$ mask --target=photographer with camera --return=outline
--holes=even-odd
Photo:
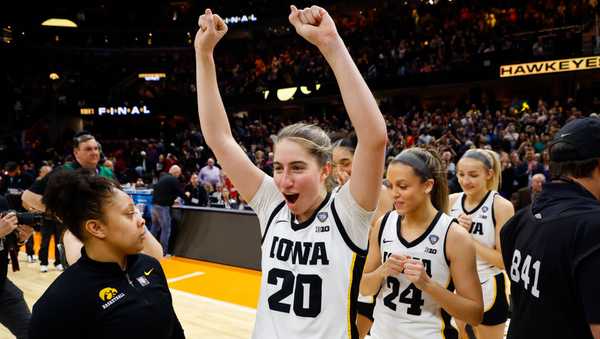
[[[21,172],[21,166],[16,162],[10,161],[5,164],[5,170],[3,179],[0,182],[0,194],[4,195],[8,201],[9,208],[21,212],[26,212],[22,205],[21,196],[24,190],[30,187],[33,181],[32,177],[27,173]],[[34,240],[32,236],[25,244],[28,262],[32,263],[36,261],[34,247]]]
[[[13,271],[18,270],[18,249],[29,237],[33,231],[32,227],[20,224],[24,221],[19,218],[24,215],[9,210],[8,201],[2,196],[0,196],[0,310],[0,324],[8,328],[13,335],[18,339],[27,338],[28,327],[31,313],[23,297],[23,292],[10,281],[7,277],[9,255]]]

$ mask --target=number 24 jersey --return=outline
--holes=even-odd
[[[458,334],[455,328],[450,325],[450,315],[431,297],[419,289],[401,274],[396,276],[390,276],[383,280],[381,288],[377,297],[374,313],[374,323],[370,333],[373,339],[401,338],[406,339],[419,339],[423,338],[434,339],[444,339],[457,338]],[[378,237],[382,264],[393,254],[408,256],[422,261],[428,275],[434,281],[450,290],[454,289],[451,278],[449,264],[445,254],[446,237],[450,226],[454,219],[448,215],[439,212],[423,234],[413,241],[406,241],[401,234],[401,218],[396,211],[392,211],[384,216]]]

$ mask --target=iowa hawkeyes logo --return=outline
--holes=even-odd
[[[118,293],[117,289],[109,287],[103,289],[99,292],[99,296],[102,301],[109,301],[118,294]]]

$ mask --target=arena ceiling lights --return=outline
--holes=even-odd
[[[307,86],[297,86],[295,87],[290,87],[277,89],[276,93],[277,97],[280,101],[284,101],[293,100],[294,96],[297,92],[299,87],[301,93],[305,95],[309,95],[314,92]],[[265,90],[262,92],[265,100],[267,100],[270,92],[269,90]],[[315,84],[314,89],[318,91],[321,87],[321,84]]]
[[[53,27],[77,28],[78,26],[76,23],[70,20],[61,18],[51,18],[46,20],[40,25],[44,26]]]
[[[282,88],[277,90],[277,98],[281,101],[287,101],[291,99],[292,99],[298,88],[296,87],[291,87],[287,88]]]

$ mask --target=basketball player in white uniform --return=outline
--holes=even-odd
[[[475,329],[475,333],[481,338],[500,339],[504,337],[504,330],[508,315],[508,302],[503,271],[504,267],[500,250],[500,231],[507,220],[515,214],[512,204],[497,193],[500,182],[501,170],[498,155],[491,150],[479,149],[473,149],[466,152],[458,163],[457,168],[458,181],[464,192],[450,195],[451,209],[449,214],[458,219],[460,225],[464,227],[475,241],[478,275],[481,283],[484,301],[484,317],[482,323]],[[462,334],[464,325],[462,321],[457,321]]]
[[[371,337],[376,339],[399,338],[417,339],[458,338],[458,332],[450,323],[451,316],[475,323],[480,323],[484,311],[480,285],[477,278],[474,246],[467,232],[457,224],[453,218],[443,212],[448,208],[446,175],[439,157],[433,152],[417,148],[412,148],[404,151],[393,160],[388,167],[387,178],[392,184],[395,209],[381,218],[371,234],[367,262],[360,287],[360,292],[365,295],[377,295]]]
[[[207,10],[199,20],[200,27],[195,40],[197,71],[198,105],[202,132],[208,144],[242,196],[248,201],[259,217],[262,236],[262,284],[253,338],[319,338],[328,339],[357,338],[354,303],[358,294],[358,282],[361,275],[368,242],[369,223],[377,204],[383,172],[387,133],[384,120],[372,95],[339,36],[332,19],[324,9],[316,6],[299,10],[291,6],[290,22],[301,36],[319,48],[335,74],[349,118],[356,129],[358,143],[354,157],[353,173],[357,177],[344,184],[336,193],[328,194],[325,183],[331,172],[331,143],[326,133],[315,125],[295,124],[284,128],[278,134],[274,150],[274,177],[270,177],[256,167],[233,138],[217,85],[213,53],[215,45],[226,33],[227,27],[221,18]]]
[[[350,178],[352,174],[352,164],[357,142],[355,135],[352,133],[336,141],[332,153],[332,157],[334,168],[334,176],[338,185],[334,192],[342,187]],[[375,304],[375,298],[372,296],[363,296],[359,294],[357,302],[357,318],[356,322],[359,336],[359,339],[364,338],[369,332],[373,322],[373,312]],[[382,186],[377,207],[371,225],[371,229],[375,225],[376,221],[388,211],[393,209],[393,201],[391,196],[391,192],[385,184]]]

